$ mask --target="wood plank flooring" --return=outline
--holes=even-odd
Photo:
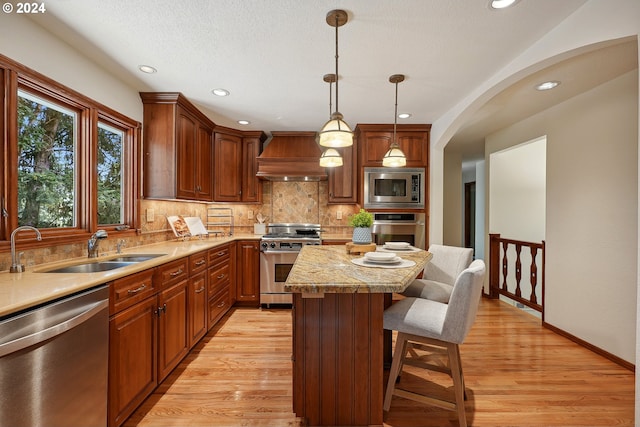
[[[634,426],[634,373],[540,326],[538,319],[502,302],[483,299],[476,322],[461,350],[468,400],[466,405],[468,426],[484,427],[516,426],[523,427],[600,426]],[[292,412],[291,377],[291,315],[288,309],[257,309],[239,308],[233,310],[196,346],[192,352],[125,423],[125,427],[166,426],[269,426],[280,427],[301,425]],[[453,412],[394,397],[390,410],[385,419],[385,427],[420,426],[457,426],[457,420]],[[443,394],[450,393],[450,379],[442,374],[432,373],[406,366],[400,382],[404,388],[422,390],[428,389]]]

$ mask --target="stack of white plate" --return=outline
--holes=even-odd
[[[383,246],[385,249],[394,250],[411,250],[411,245],[407,242],[394,242],[388,241],[390,242],[385,242]]]
[[[385,264],[389,264],[398,263],[403,260],[395,254],[397,253],[389,252],[366,252],[364,256],[365,261],[374,263]]]

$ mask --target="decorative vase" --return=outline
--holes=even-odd
[[[353,231],[353,235],[352,239],[353,243],[358,244],[368,244],[372,242],[372,238],[371,227],[355,227]]]

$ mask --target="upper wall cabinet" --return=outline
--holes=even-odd
[[[214,202],[233,202],[260,203],[262,199],[262,186],[256,176],[257,168],[257,157],[261,152],[266,135],[262,131],[244,132],[222,127],[216,127],[214,141],[214,156],[215,160],[214,173]]]
[[[355,140],[352,146],[337,149],[343,158],[343,166],[330,168],[327,168],[328,174],[328,204],[353,204],[357,203],[358,174],[357,161],[357,141]]]
[[[160,92],[156,93],[140,93],[144,108],[143,139],[144,167],[144,198],[174,198],[194,200],[212,201],[213,197],[211,172],[213,163],[212,149],[214,124],[181,94],[174,92]]]
[[[365,124],[356,126],[356,136],[359,146],[360,167],[381,167],[384,154],[388,151],[390,145],[393,139],[393,125],[383,124]],[[401,149],[404,153],[407,159],[406,167],[427,167],[429,160],[429,137],[431,125],[397,125],[396,131],[397,141]]]

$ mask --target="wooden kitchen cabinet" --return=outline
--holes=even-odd
[[[215,324],[231,307],[235,301],[235,285],[234,281],[235,273],[234,269],[235,247],[235,243],[229,243],[229,244],[214,248],[209,250],[208,287],[208,329],[212,328]]]
[[[109,370],[108,393],[108,426],[116,427],[123,423],[154,389],[158,383],[157,356],[157,323],[158,303],[156,294],[151,285],[153,270],[150,270],[116,280],[110,284],[110,299],[111,315],[109,323]],[[114,301],[116,295],[120,296]]]
[[[384,154],[388,151],[390,145],[393,139],[393,125],[381,124],[366,124],[356,126],[356,136],[358,144],[358,150],[361,167],[381,167]],[[427,167],[429,159],[429,137],[431,125],[397,125],[396,131],[397,141],[401,149],[404,153],[407,159],[406,167]]]
[[[208,254],[206,250],[189,257],[189,265],[190,269],[189,276],[187,314],[189,329],[189,338],[188,343],[190,349],[205,335],[208,330],[207,313],[208,306],[207,289],[207,276]]]
[[[236,254],[236,297],[238,305],[258,306],[260,294],[259,285],[259,241],[255,240],[241,240],[236,242],[237,247]]]
[[[242,132],[228,128],[216,127],[214,142],[215,173],[214,178],[214,202],[243,202],[260,203],[262,198],[262,186],[256,176],[257,168],[257,157],[260,153],[265,136],[263,132]]]
[[[353,145],[349,147],[337,148],[343,158],[343,166],[339,167],[327,168],[328,174],[328,204],[353,204],[357,203],[358,191],[357,193],[358,183],[357,152],[357,140]]]
[[[185,257],[169,263],[157,268],[154,279],[158,282],[159,289],[158,300],[158,381],[162,381],[175,367],[189,351],[189,329],[187,319],[187,314],[189,259]]]
[[[144,167],[143,194],[144,198],[174,198],[194,200],[212,201],[213,197],[211,172],[213,163],[212,151],[214,123],[203,114],[180,93],[174,92],[140,92],[144,108],[143,117],[143,163]]]

